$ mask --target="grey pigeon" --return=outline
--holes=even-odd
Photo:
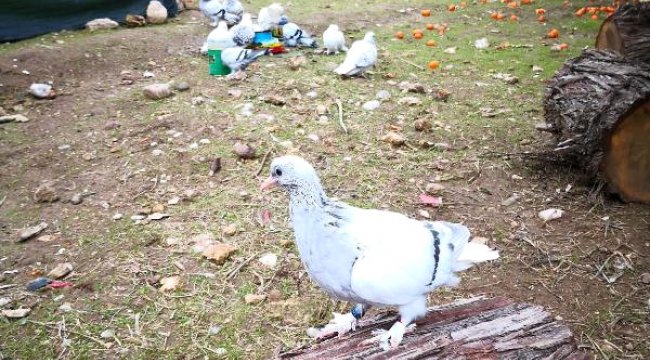
[[[297,24],[291,22],[284,24],[282,29],[283,33],[283,41],[286,47],[309,47],[314,48],[318,47],[316,40],[308,33],[300,28]]]
[[[346,55],[345,61],[334,70],[334,71],[340,75],[348,76],[363,75],[364,72],[375,64],[377,60],[377,49],[375,41],[375,34],[372,32],[367,32],[364,39],[355,41],[351,46]]]
[[[205,16],[211,20],[210,26],[217,26],[219,20],[223,18],[225,11],[223,2],[219,0],[200,0],[199,7],[201,11]]]
[[[231,28],[230,31],[233,41],[239,46],[245,47],[253,42],[255,36],[255,32],[253,28],[253,22],[252,24],[251,14],[247,13],[244,13],[241,22]]]
[[[398,306],[401,319],[394,323],[390,329],[372,338],[384,349],[397,348],[411,322],[427,313],[427,294],[442,286],[455,286],[460,282],[455,272],[467,269],[477,263],[497,259],[499,254],[485,245],[469,241],[470,233],[466,226],[444,221],[419,221],[395,212],[358,208],[330,198],[325,193],[314,168],[302,158],[290,155],[277,158],[271,163],[271,176],[261,184],[262,190],[277,185],[287,190],[290,197],[289,212],[297,246],[303,264],[314,281],[333,298],[357,303],[348,314],[334,313],[334,319],[324,327],[317,331],[316,338],[336,333],[341,335],[355,329],[357,322],[370,306]]]
[[[221,54],[222,63],[230,68],[233,73],[238,71],[242,71],[259,57],[265,55],[269,53],[269,49],[263,49],[257,50],[247,49],[240,47],[231,47],[233,48],[224,49]]]
[[[225,0],[224,5],[224,10],[222,18],[224,20],[227,22],[229,26],[233,26],[241,21],[244,10],[242,5],[239,0]]]

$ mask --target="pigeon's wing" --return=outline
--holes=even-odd
[[[254,36],[255,35],[253,29],[249,26],[239,24],[234,26],[231,30],[232,30],[232,38],[235,43],[239,46],[245,46],[253,42]]]
[[[246,49],[239,47],[236,47],[223,50],[221,56],[222,62],[230,68],[233,72],[239,70],[243,70],[249,65],[253,62],[259,57],[264,55],[268,53],[268,49],[254,50]]]
[[[363,42],[360,48],[358,58],[355,65],[360,68],[367,68],[372,66],[376,63],[377,59],[377,51],[375,46],[370,44],[366,42]]]
[[[347,53],[344,62],[335,70],[338,74],[345,75],[354,75],[363,71],[374,64],[377,58],[376,48],[370,44],[362,40],[354,42]]]

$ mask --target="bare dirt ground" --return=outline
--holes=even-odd
[[[396,11],[410,6],[405,1],[367,11],[341,2],[296,8],[297,17],[319,34],[333,21],[359,38],[367,28],[379,33],[380,63],[368,79],[339,80],[329,72],[342,57],[328,58],[306,51],[263,59],[251,67],[245,80],[240,82],[208,77],[206,60],[196,51],[209,28],[197,12],[187,11],[168,25],[97,33],[63,32],[0,48],[0,112],[25,114],[31,121],[0,125],[0,297],[11,300],[4,309],[31,308],[30,314],[23,320],[0,319],[0,359],[65,358],[260,358],[310,341],[303,329],[327,322],[332,310],[344,310],[346,305],[332,302],[311,283],[301,266],[288,227],[284,193],[258,194],[259,180],[267,174],[268,158],[288,152],[300,153],[315,164],[330,195],[359,206],[386,208],[422,218],[424,209],[434,218],[462,222],[502,252],[501,260],[466,272],[459,288],[431,294],[433,305],[475,295],[504,296],[541,305],[571,325],[579,344],[598,358],[650,358],[650,287],[641,276],[650,270],[650,208],[603,196],[590,196],[590,185],[580,181],[580,171],[508,153],[543,150],[546,140],[532,126],[542,118],[541,102],[544,82],[566,58],[592,42],[597,26],[570,19],[572,11],[548,1],[549,18],[555,17],[572,49],[560,55],[550,53],[542,38],[545,31],[523,10],[521,26],[491,24],[486,9],[476,4],[452,18],[438,2],[433,20],[450,22],[450,30],[432,55],[415,49],[413,42],[392,41],[393,31],[422,25],[417,11]],[[192,241],[203,233],[238,248],[225,264],[216,264],[191,251]],[[33,293],[25,290],[25,284],[67,261],[75,267],[65,280],[76,286]],[[148,83],[187,82],[191,88],[159,102],[144,99],[141,88]],[[443,88],[451,94],[446,103],[426,94],[403,94],[396,84],[402,81],[419,82],[429,89]],[[440,50],[458,45],[458,53],[446,61],[455,66],[432,74],[409,65],[447,56]],[[444,184],[442,208],[426,208],[416,199],[429,182]],[[32,82],[52,81],[59,95],[53,100],[34,100],[24,92]],[[533,48],[512,46],[511,50],[478,52],[470,44],[487,33],[493,43],[536,44]],[[17,232],[44,220],[49,225],[42,236],[17,244]],[[36,203],[33,192],[46,181],[61,198],[53,203]],[[231,151],[237,141],[257,147],[257,159],[240,161]],[[134,222],[130,216],[158,207],[171,217],[158,221]],[[360,106],[384,88],[393,96],[372,113]],[[378,139],[391,130],[403,133],[411,146],[396,148]],[[547,207],[565,210],[564,217],[544,224],[536,214]],[[341,132],[333,99],[342,99],[348,134]],[[521,77],[517,85],[507,85],[491,76],[497,72],[509,72]],[[161,279],[177,276],[181,283],[174,291],[160,292]],[[269,269],[257,260],[268,252],[279,256],[278,266]],[[413,121],[424,118],[434,123],[432,132],[414,131]],[[306,61],[296,72],[288,68],[288,59],[303,54]],[[208,177],[211,158],[222,157],[222,171]],[[285,103],[279,107],[262,100],[271,93]],[[267,297],[260,303],[245,303],[248,293]],[[398,102],[407,95],[421,101],[412,107]],[[82,204],[71,204],[71,197],[85,193]],[[242,114],[245,102],[253,105],[252,115]],[[263,210],[271,211],[271,223],[262,221]],[[538,77],[531,73],[532,65],[544,67]],[[421,141],[448,144],[420,148]],[[155,73],[154,79],[142,77],[146,70]],[[176,196],[180,204],[167,204]]]

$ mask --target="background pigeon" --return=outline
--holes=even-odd
[[[230,68],[232,73],[242,70],[245,70],[247,66],[253,62],[259,57],[265,55],[269,53],[269,49],[263,49],[257,50],[247,49],[240,47],[234,47],[223,50],[221,54],[222,63]]]
[[[334,71],[340,75],[350,76],[361,75],[369,68],[375,64],[377,60],[377,49],[375,41],[375,36],[373,32],[367,32],[362,40],[355,41],[350,48],[343,63],[337,67]]]
[[[222,50],[228,48],[237,46],[233,39],[233,34],[228,30],[227,25],[225,21],[220,21],[217,27],[209,33],[206,41],[201,49],[201,53],[207,53],[208,49],[215,49]]]
[[[290,47],[299,47],[304,46],[314,48],[318,47],[316,40],[312,38],[310,34],[301,29],[297,24],[290,22],[286,24],[282,27],[283,35],[283,39],[285,46]]]
[[[222,19],[225,13],[224,4],[219,0],[200,0],[199,7],[201,11],[206,17],[210,19],[211,23],[209,24],[212,26],[217,26],[219,20]]]
[[[339,29],[338,25],[331,24],[326,30],[323,34],[323,44],[326,49],[326,54],[337,54],[341,51],[346,51],[348,50],[345,44],[345,38],[343,33]]]
[[[285,18],[284,9],[280,3],[274,3],[266,7],[261,8],[258,15],[257,22],[260,27],[260,31],[267,31],[272,29],[273,27],[281,25],[283,18]]]
[[[229,26],[233,26],[241,21],[244,10],[242,5],[239,0],[225,0],[224,7],[223,19],[227,22]]]
[[[341,335],[355,328],[357,321],[371,305],[385,306],[392,305],[399,307],[400,319],[391,328],[374,338],[385,349],[398,346],[409,324],[427,312],[427,293],[441,286],[454,286],[460,281],[454,273],[468,268],[477,263],[498,258],[498,252],[478,243],[468,242],[470,235],[469,230],[463,225],[440,221],[422,222],[394,212],[357,208],[327,197],[312,166],[303,159],[296,156],[284,156],[274,160],[271,165],[271,176],[261,184],[262,189],[278,185],[287,190],[290,196],[290,214],[296,242],[302,262],[313,280],[330,295],[336,298],[357,303],[349,314],[334,314],[334,319],[317,333],[318,338],[334,333]]]
[[[232,35],[232,40],[239,46],[245,47],[253,42],[255,36],[255,32],[253,28],[253,25],[250,13],[244,13],[241,22],[231,28],[230,31]]]

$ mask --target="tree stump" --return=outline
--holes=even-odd
[[[590,356],[577,350],[571,331],[567,326],[554,320],[553,316],[538,306],[527,304],[519,304],[504,298],[475,298],[440,307],[430,308],[426,317],[418,321],[414,332],[406,335],[399,347],[383,352],[376,343],[365,345],[361,342],[372,337],[372,331],[376,329],[388,329],[397,319],[396,315],[383,314],[361,322],[360,326],[354,331],[340,338],[334,337],[311,346],[292,350],[286,353],[279,355],[279,359],[326,359],[331,360],[354,359],[507,359],[517,360],[544,359],[550,360],[557,359],[587,360]]]
[[[546,125],[537,129],[550,132],[556,135],[555,151],[558,156],[585,170],[588,176],[607,183],[611,191],[618,194],[625,200],[650,203],[650,128],[650,66],[642,63],[633,64],[611,50],[585,50],[581,56],[567,61],[549,82],[546,89],[544,107]]]
[[[621,54],[631,62],[635,63],[640,62],[650,65],[650,3],[639,3],[635,5],[627,4],[620,6],[616,12],[602,23],[596,42],[596,48],[601,49],[611,49]]]

